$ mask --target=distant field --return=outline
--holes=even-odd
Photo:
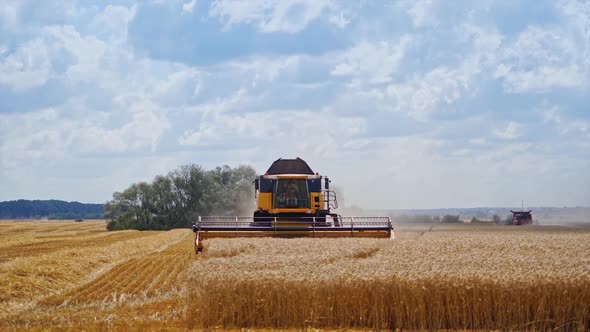
[[[396,232],[396,240],[366,239],[207,239],[205,254],[198,257],[194,255],[191,231],[147,232],[130,231],[106,232],[104,222],[0,222],[0,329],[31,330],[51,329],[92,330],[137,328],[146,329],[183,330],[189,328],[347,328],[466,329],[545,330],[550,329],[582,331],[590,328],[590,230],[577,228],[480,226],[466,225],[404,226]]]

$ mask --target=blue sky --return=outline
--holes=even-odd
[[[3,1],[0,9],[0,200],[51,198],[103,203],[135,181],[146,181],[188,162],[207,166],[251,164],[261,173],[278,157],[303,157],[314,170],[331,177],[346,204],[369,208],[417,208],[505,206],[559,206],[590,205],[590,1],[435,1],[229,0],[75,1]]]

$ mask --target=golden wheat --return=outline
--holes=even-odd
[[[361,281],[347,280],[322,281],[315,283],[285,280],[224,280],[225,283],[206,281],[192,292],[187,320],[195,327],[218,328],[260,327],[273,328],[305,327],[324,328],[353,328],[431,330],[436,329],[523,329],[527,327],[543,330],[567,326],[579,330],[587,330],[590,295],[589,283],[574,284],[567,282],[543,282],[536,284],[511,283],[504,284],[481,280],[464,280],[460,282],[446,279],[425,279],[411,281],[396,278],[388,280]]]
[[[547,330],[582,331],[590,328],[590,231],[530,227],[522,228],[457,226],[409,228],[398,232],[395,240],[367,239],[207,239],[204,255],[194,256],[191,230],[178,230],[167,232],[104,232],[104,223],[42,222],[23,222],[0,224],[0,329],[28,330],[130,330],[182,330],[194,328],[288,328],[422,329],[543,331]]]
[[[555,231],[547,232],[530,229],[500,231],[496,228],[480,232],[466,231],[466,227],[435,232],[421,232],[392,241],[364,239],[213,239],[208,241],[205,259],[192,267],[191,276],[190,306],[187,318],[191,326],[232,328],[245,327],[350,327],[426,329],[564,329],[583,330],[590,327],[590,240],[588,232]]]
[[[347,278],[376,280],[397,277],[408,279],[422,279],[436,277],[445,277],[459,280],[469,278],[488,279],[494,281],[514,281],[547,279],[568,280],[572,278],[590,279],[590,238],[588,232],[535,232],[525,231],[503,232],[451,232],[441,231],[398,240],[353,239],[349,238],[335,239],[212,239],[207,241],[205,260],[194,266],[193,276],[197,279],[222,279],[237,273],[243,280],[255,280],[268,277],[293,280],[330,280]]]

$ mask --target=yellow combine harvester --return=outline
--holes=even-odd
[[[202,240],[218,237],[347,237],[392,238],[394,234],[390,217],[343,217],[330,211],[338,207],[335,191],[330,190],[330,181],[328,177],[313,172],[306,162],[299,158],[295,159],[279,159],[274,162],[264,175],[258,176],[254,181],[256,196],[257,208],[252,217],[205,217],[199,216],[193,227],[195,234],[195,249],[197,253],[204,251]]]

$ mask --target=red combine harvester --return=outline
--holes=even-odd
[[[533,223],[532,216],[531,214],[532,210],[526,211],[515,211],[509,210],[513,214],[512,219],[512,224],[515,225],[524,225],[531,224]]]

